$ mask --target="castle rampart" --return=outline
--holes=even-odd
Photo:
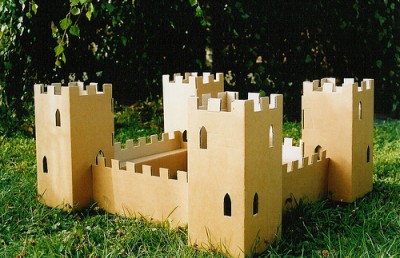
[[[374,83],[374,79],[365,79],[361,81],[360,86],[356,83],[355,83],[353,78],[344,78],[342,86],[336,86],[336,78],[325,78],[320,80],[314,80],[313,82],[307,81],[303,82],[303,95],[307,95],[313,92],[336,93],[352,93],[363,92],[367,91],[373,93]]]
[[[310,159],[307,157],[302,157],[298,160],[293,160],[282,165],[282,206],[284,210],[295,206],[295,202],[305,198],[306,201],[313,202],[322,198],[327,197],[328,191],[328,170],[329,158],[326,158],[326,150],[313,154]],[[292,143],[291,139],[285,139],[283,150],[288,151],[289,144],[291,145]],[[302,142],[299,147],[293,146],[293,150],[301,154]],[[286,156],[290,156],[287,153]]]
[[[138,172],[136,163],[126,162],[126,166],[123,168],[118,160],[112,160],[110,168],[105,166],[104,158],[98,158],[98,165],[92,165],[93,175],[93,198],[98,204],[102,208],[109,212],[130,217],[142,217],[159,221],[168,221],[174,226],[188,224],[188,181],[187,172],[183,171],[178,171],[172,174],[169,169],[163,168],[159,168],[159,175],[152,173],[153,168],[148,165],[143,165]]]
[[[112,88],[111,84],[103,84],[102,90],[98,90],[98,83],[91,83],[85,87],[83,82],[71,82],[66,86],[62,86],[61,83],[53,83],[50,85],[39,84],[35,84],[34,89],[35,87],[35,94],[36,96],[40,94],[45,94],[49,96],[59,95],[63,96],[67,95],[74,96],[101,95],[105,94],[103,95],[112,96]]]
[[[154,135],[150,136],[150,141],[148,144],[145,137],[138,138],[138,144],[135,146],[133,140],[126,140],[125,148],[121,148],[121,143],[117,142],[114,145],[115,155],[115,159],[122,161],[137,159],[143,157],[175,150],[179,149],[186,148],[186,144],[182,140],[182,133],[179,131],[174,131],[171,138],[169,133],[163,133],[161,136],[161,140],[158,140],[158,136]]]
[[[283,105],[282,100],[282,94],[271,94],[270,97],[259,97],[259,93],[255,93],[249,94],[249,98],[246,100],[242,100],[238,99],[238,92],[222,92],[218,93],[218,98],[207,98],[208,104],[202,106],[200,102],[200,98],[196,97],[190,98],[190,106],[192,110],[198,110],[218,112],[241,112],[245,113],[250,112],[256,113],[261,111],[266,112],[277,109],[282,109]]]

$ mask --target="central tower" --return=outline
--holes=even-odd
[[[237,93],[226,92],[218,94],[218,98],[208,99],[208,103],[199,108],[198,98],[191,98],[189,108],[190,112],[188,134],[189,203],[189,216],[188,231],[190,244],[205,247],[216,246],[234,256],[242,256],[251,252],[265,250],[266,242],[274,240],[280,233],[282,213],[282,141],[282,95],[271,95],[271,104],[268,97],[250,96],[252,100],[237,100]]]

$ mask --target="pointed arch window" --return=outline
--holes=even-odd
[[[367,152],[366,154],[367,156],[366,155],[367,163],[371,162],[370,161],[370,148],[368,144],[367,148]]]
[[[227,193],[224,198],[224,216],[231,216],[231,199],[228,193]]]
[[[47,158],[45,155],[43,158],[42,165],[43,169],[43,173],[48,173],[48,171]]]
[[[96,165],[98,165],[98,159],[99,157],[104,158],[105,156],[102,150],[99,150],[99,151],[96,156]]]
[[[258,213],[258,195],[256,192],[253,199],[253,215],[257,215]]]
[[[359,105],[359,120],[362,120],[362,103],[360,100]]]
[[[56,126],[59,127],[61,126],[61,118],[59,109],[57,109],[55,114]]]
[[[207,149],[207,131],[205,127],[203,127],[205,126],[201,127],[200,132],[200,148],[203,149]]]
[[[187,130],[184,130],[182,136],[182,138],[183,142],[187,142]]]
[[[322,147],[319,145],[318,144],[314,150],[314,153],[318,155],[318,160],[321,160]]]
[[[273,126],[271,123],[269,130],[269,147],[273,147],[274,145],[274,131]]]

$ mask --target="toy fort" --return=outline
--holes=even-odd
[[[136,144],[130,139],[122,149],[120,143],[114,143],[112,86],[107,84],[101,88],[94,84],[71,83],[67,86],[55,84],[49,86],[35,85],[35,109],[36,119],[38,192],[45,204],[52,207],[72,206],[82,208],[94,201],[106,211],[124,216],[136,216],[152,218],[159,221],[168,221],[173,225],[188,225],[189,245],[206,248],[212,246],[232,256],[243,256],[254,251],[259,252],[265,250],[267,243],[279,238],[283,212],[289,206],[292,199],[308,198],[309,202],[328,197],[338,201],[351,202],[372,190],[373,146],[373,95],[374,81],[370,79],[363,80],[359,85],[352,79],[345,79],[342,86],[336,85],[334,77],[304,83],[302,101],[302,140],[299,146],[292,146],[292,139],[284,139],[282,145],[282,94],[273,94],[269,97],[261,97],[256,93],[248,93],[248,100],[239,100],[237,92],[224,92],[224,81],[223,74],[197,76],[189,73],[184,76],[177,75],[171,80],[168,74],[163,76],[164,113],[165,132],[160,139],[154,134],[150,139],[140,138]]]

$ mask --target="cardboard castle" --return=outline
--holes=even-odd
[[[328,196],[338,201],[351,202],[372,190],[373,148],[373,95],[374,81],[370,79],[363,80],[360,86],[351,79],[344,79],[343,86],[337,86],[333,77],[303,84],[302,109],[302,140],[299,146],[292,146],[292,139],[285,139],[282,146],[282,94],[273,94],[269,97],[261,97],[256,93],[249,93],[247,100],[239,100],[236,92],[224,92],[224,81],[223,74],[197,76],[189,73],[184,76],[175,75],[171,82],[168,74],[163,76],[164,116],[165,133],[159,139],[157,135],[150,136],[150,143],[144,138],[140,138],[137,145],[130,139],[122,149],[120,143],[114,143],[113,101],[111,85],[105,85],[99,90],[97,84],[70,83],[67,87],[60,84],[35,85],[35,100],[38,192],[45,204],[51,207],[85,207],[93,200],[106,211],[124,216],[142,216],[161,221],[169,221],[173,226],[188,225],[189,245],[201,247],[215,247],[233,256],[241,256],[256,251],[263,251],[269,242],[279,238],[283,212],[294,199],[306,198],[311,202]]]

